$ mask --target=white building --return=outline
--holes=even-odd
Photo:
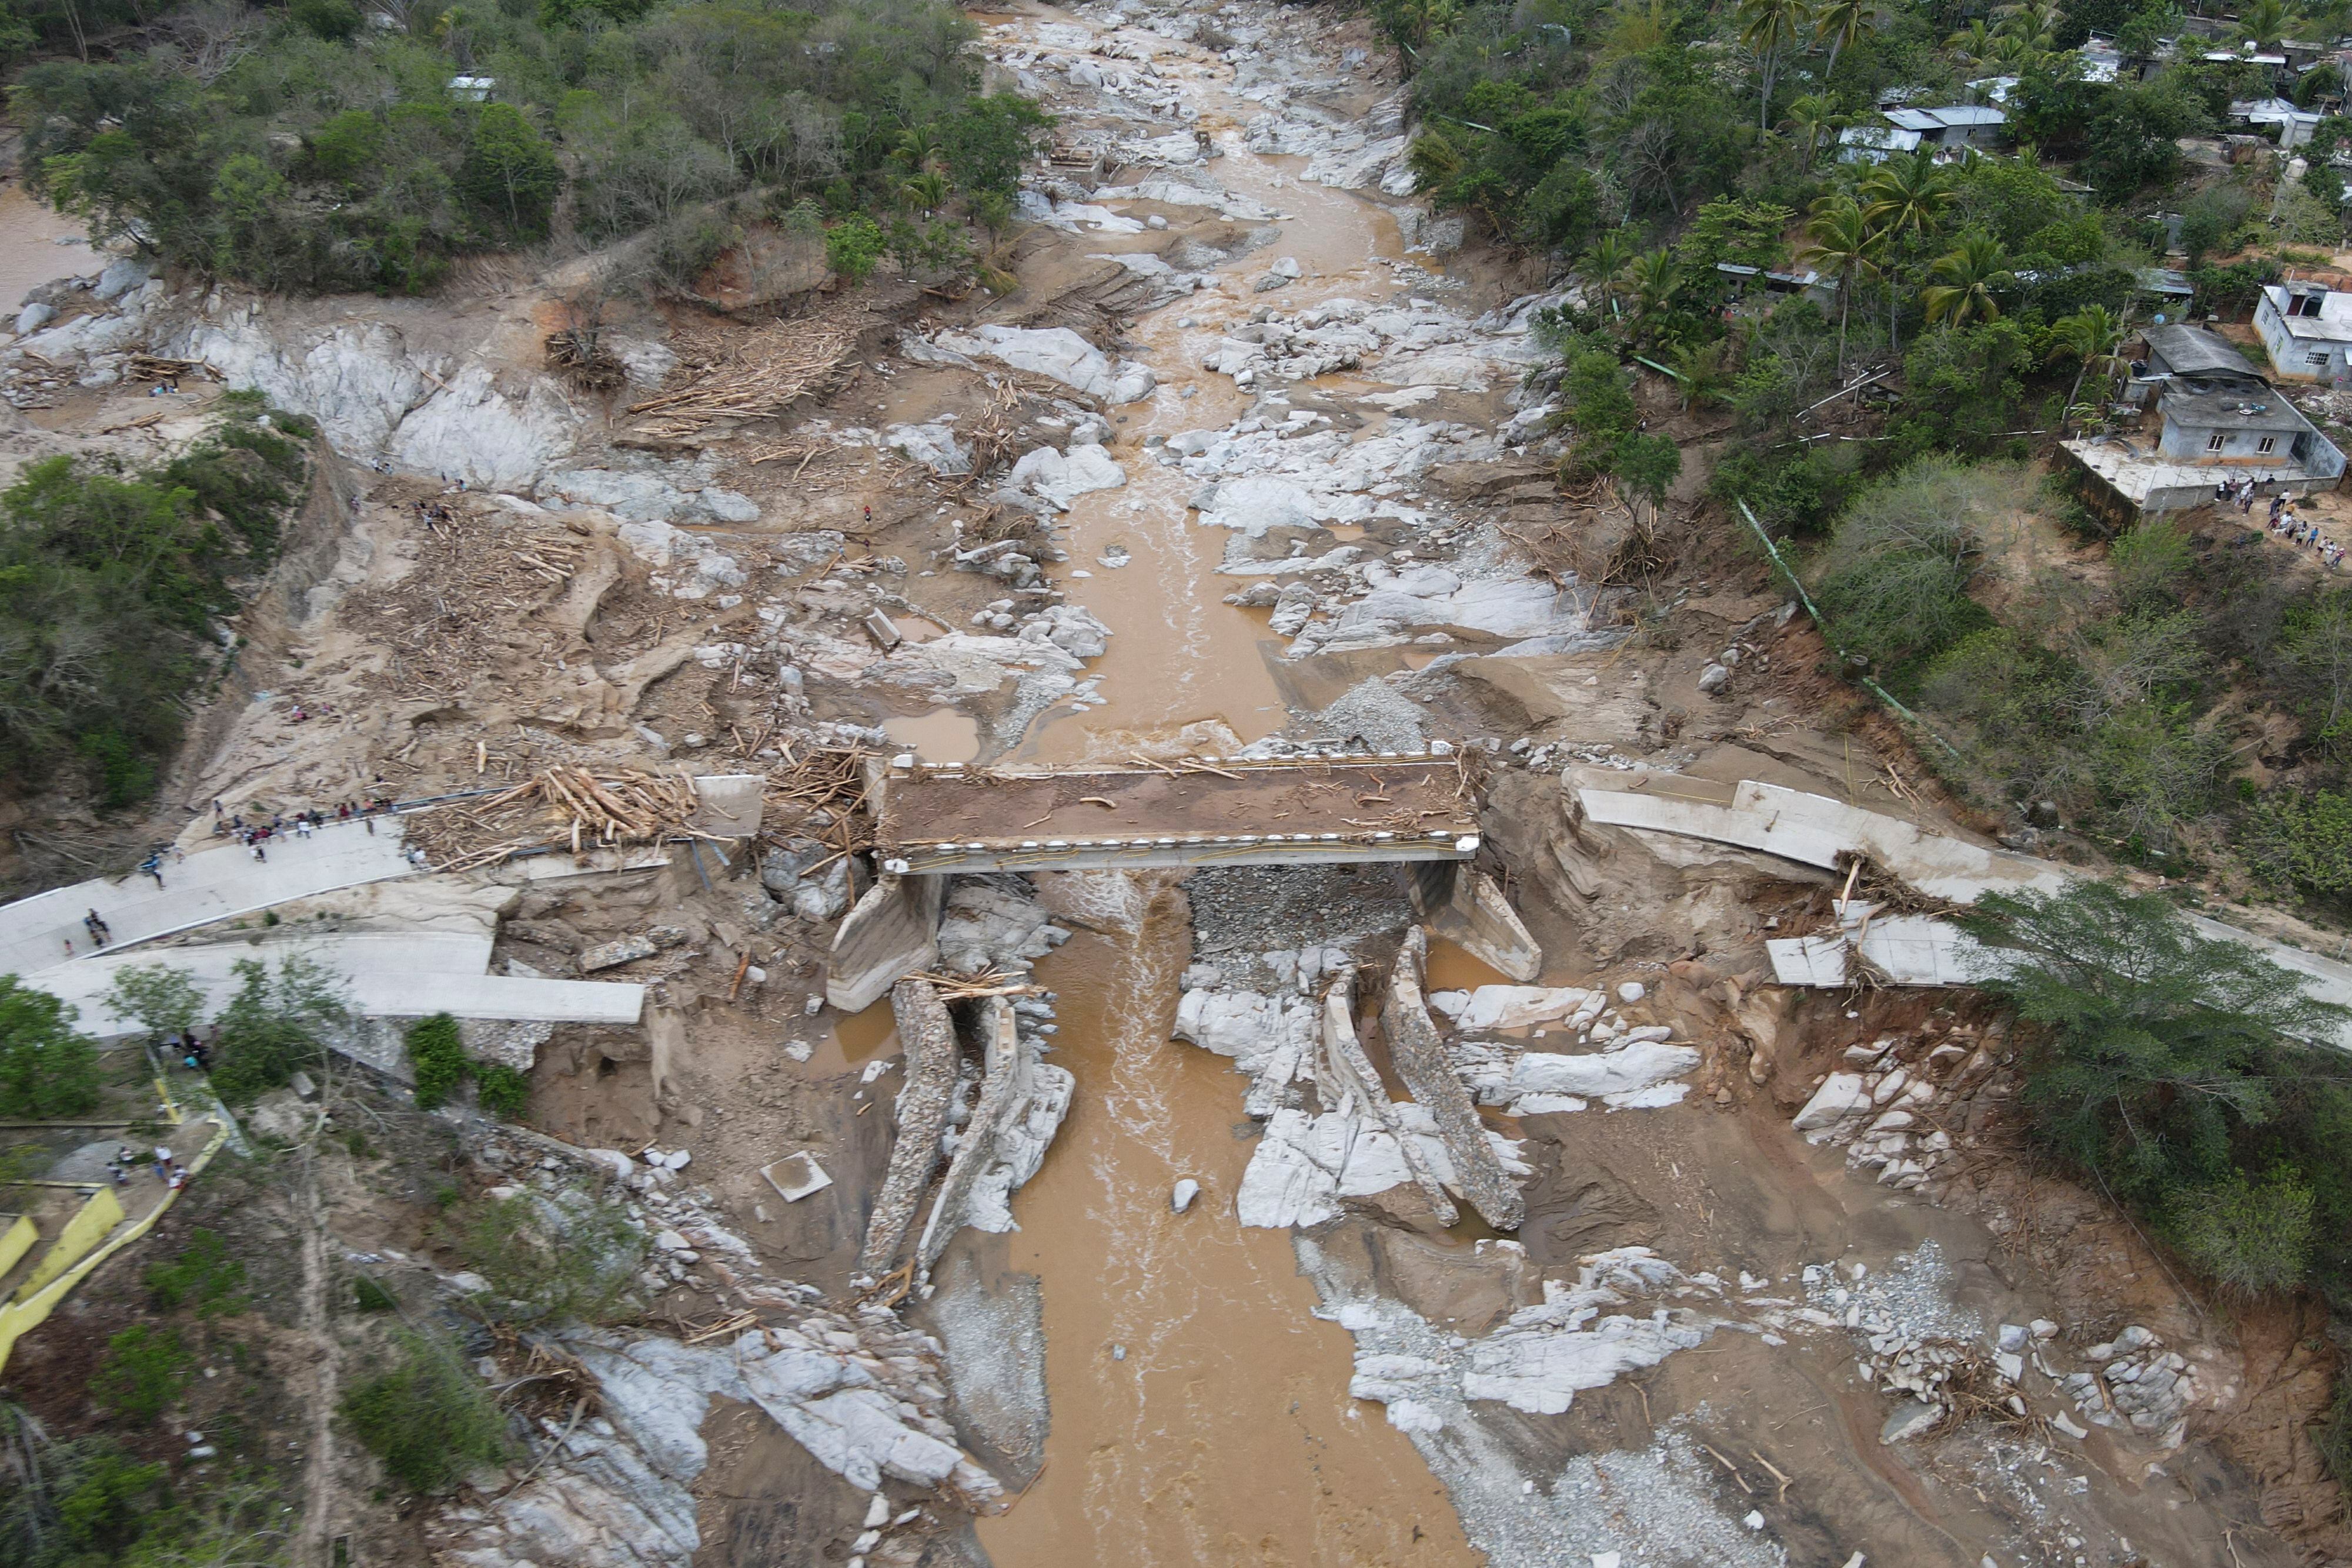
[[[2252,319],[2277,378],[2343,384],[2352,380],[2352,292],[2335,290],[2325,283],[2291,281],[2264,286]]]

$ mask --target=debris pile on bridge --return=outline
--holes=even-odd
[[[1444,750],[1371,756],[1329,753],[1287,758],[1192,758],[1047,769],[971,768],[895,759],[878,800],[877,847],[895,868],[914,872],[1103,868],[1156,863],[1280,863],[1315,860],[1462,860],[1475,854],[1480,840],[1476,758]]]

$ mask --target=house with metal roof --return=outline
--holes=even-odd
[[[2146,407],[2133,429],[2063,441],[2061,448],[2076,467],[2084,499],[2119,526],[2140,515],[2193,507],[2212,497],[2217,485],[2251,478],[2262,494],[2303,494],[2334,487],[2345,473],[2346,456],[2227,340],[2208,329],[2175,324],[2148,328],[2122,401]]]
[[[1994,104],[1949,106],[1929,109],[1903,106],[1880,110],[1882,123],[1852,126],[1840,134],[1842,162],[1879,162],[1894,152],[1909,152],[1924,147],[1932,151],[1958,152],[1972,148],[1981,149],[1997,143],[2004,133],[2008,114]]]
[[[2323,281],[2289,281],[2263,286],[2253,321],[2277,378],[2319,382],[2341,386],[2352,382],[2352,292],[2337,289]]]

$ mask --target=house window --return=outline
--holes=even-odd
[[[2257,448],[2258,454],[2264,455],[2271,455],[2275,450],[2275,437],[2267,435],[2260,438]]]
[[[2308,365],[2325,368],[2330,363],[2330,353],[2326,350],[2307,353],[2306,361]]]
[[[2215,433],[2209,437],[2206,449],[2210,453],[2220,453],[2224,449],[2227,440],[2226,433]]]

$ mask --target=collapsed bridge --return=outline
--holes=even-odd
[[[1197,757],[1052,768],[990,768],[919,763],[911,754],[895,757],[870,790],[880,876],[837,931],[827,984],[828,1001],[847,1012],[871,1006],[898,977],[934,962],[946,878],[957,873],[1388,862],[1398,864],[1417,909],[1436,935],[1455,942],[1512,978],[1534,979],[1542,954],[1491,880],[1472,867],[1482,845],[1477,779],[1466,758],[1441,743],[1423,753],[1323,754],[1281,758]]]

